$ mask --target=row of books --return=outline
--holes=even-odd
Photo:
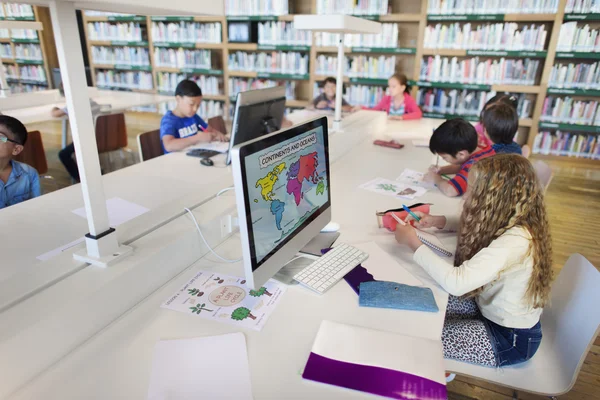
[[[553,13],[557,12],[559,0],[429,0],[428,5],[428,14],[459,15],[488,14],[525,13],[531,14],[542,13]]]
[[[15,44],[15,54],[16,58],[20,59],[33,60],[43,60],[43,56],[41,48],[38,44]]]
[[[518,23],[511,22],[501,23],[490,23],[482,25],[473,25],[469,23],[461,23],[428,25],[425,30],[424,47],[431,49],[457,49],[480,50],[513,50],[542,51],[545,47],[548,32],[543,24],[538,25],[534,24],[520,27]]]
[[[581,158],[600,159],[600,144],[597,135],[590,134],[590,135],[585,134],[571,133],[559,131],[554,132],[542,131],[536,135],[532,151],[535,154],[575,157]]]
[[[123,89],[128,89],[132,90],[136,89],[141,90],[151,90],[153,87],[153,81],[152,74],[148,72],[128,71],[121,71],[105,70],[107,71],[96,70],[96,85],[99,87],[113,87]]]
[[[558,88],[589,89],[593,89],[600,90],[600,73],[599,62],[595,62],[593,63],[571,63],[567,64],[557,63],[553,66],[549,79],[549,87]]]
[[[600,13],[600,0],[567,0],[565,8],[565,13]]]
[[[42,82],[46,82],[47,80],[45,73],[44,66],[26,65],[24,66],[19,66],[19,73],[20,79],[24,79],[33,81]]]
[[[540,65],[540,60],[527,58],[523,59],[509,59],[501,58],[487,59],[476,57],[460,60],[456,57],[442,57],[438,55],[424,58],[421,66],[419,79],[432,82],[441,82],[471,84],[507,84],[534,85]]]
[[[136,22],[121,22],[117,23],[101,22],[88,22],[88,31],[89,39],[94,40],[132,41],[142,41],[142,29],[140,24]]]
[[[344,62],[344,74],[349,77],[364,78],[387,79],[394,74],[396,67],[396,56],[381,56],[353,55],[351,56],[346,56]],[[316,74],[321,75],[326,75],[337,76],[337,56],[329,56],[321,54],[317,58],[316,63]]]
[[[557,51],[572,52],[600,52],[600,29],[593,29],[587,24],[583,26],[578,26],[578,24],[575,20],[574,22],[567,22],[562,24],[557,44]]]
[[[12,59],[14,58],[11,45],[9,44],[0,44],[0,57],[3,59]]]
[[[17,66],[15,65],[11,65],[3,64],[5,75],[7,79],[19,79],[19,71]]]
[[[482,91],[462,90],[453,89],[451,90],[441,89],[421,88],[418,92],[416,100],[418,105],[426,112],[433,112],[437,113],[470,116],[478,116],[487,101],[497,94],[495,91],[486,92]],[[520,118],[529,118],[532,111],[532,101],[523,95],[518,95],[518,103],[517,112]]]
[[[368,107],[372,107],[379,103],[379,102],[386,93],[386,89],[380,86],[356,85],[349,85],[345,90],[344,97],[348,103],[355,105],[359,105]],[[320,93],[322,90],[315,82],[314,93]]]
[[[317,0],[317,14],[342,14],[365,15],[380,15],[387,14],[390,10],[388,0]]]
[[[286,99],[296,99],[296,81],[277,81],[264,79],[244,78],[229,78],[228,85],[228,90],[229,96],[234,97],[239,93],[251,90],[260,89],[278,86],[285,86],[286,90]]]
[[[4,3],[5,15],[9,17],[30,17],[28,18],[34,17],[34,11],[32,6],[28,4]]]
[[[38,39],[38,35],[36,30],[28,29],[12,29],[11,32],[11,36],[12,38],[23,39],[31,39],[33,40]]]
[[[600,125],[600,113],[598,101],[590,101],[575,100],[570,97],[561,97],[549,96],[544,99],[542,114],[539,120],[543,121],[557,123],[563,123],[583,125]]]
[[[171,48],[154,48],[154,62],[156,66],[161,67],[184,68],[195,68],[212,69],[212,52],[209,50],[185,50],[181,48],[176,50]]]
[[[197,114],[205,120],[217,116],[224,116],[224,103],[218,101],[210,100],[203,100],[200,104]],[[175,101],[170,101],[165,103],[160,103],[157,110],[160,114],[166,114],[168,110],[173,110],[177,105]]]
[[[8,86],[10,86],[11,93],[28,93],[40,91],[45,90],[47,90],[47,88],[43,86],[30,84],[18,83],[16,84],[12,83]]]
[[[171,42],[194,43],[222,43],[222,27],[220,22],[210,23],[188,22],[181,21],[179,22],[152,22],[152,40],[155,42]]]
[[[348,47],[375,47],[394,48],[398,47],[399,28],[399,24],[395,23],[382,23],[382,30],[380,34],[349,34],[344,36],[344,45]],[[339,42],[340,36],[339,34],[321,32],[317,32],[315,39],[317,46],[337,46]]]
[[[258,43],[265,45],[311,45],[311,40],[312,32],[304,30],[295,30],[292,22],[278,21],[270,21],[268,22],[262,22],[258,23]]]
[[[235,16],[273,15],[284,15],[289,14],[289,4],[288,0],[225,0],[225,11],[226,15]]]
[[[198,84],[202,91],[203,95],[217,95],[221,94],[219,89],[222,85],[222,81],[219,77],[202,75],[200,76],[194,76],[189,78],[189,79],[193,80]],[[179,82],[188,78],[186,74],[170,73],[157,73],[157,87],[160,92],[174,92]]]
[[[238,51],[229,54],[228,63],[228,69],[234,71],[250,71],[291,74],[308,74],[309,70],[309,57],[307,53],[291,52],[267,52],[253,53]]]
[[[149,66],[150,64],[149,52],[147,48],[139,47],[125,47],[91,46],[93,63],[98,64],[105,64],[114,65],[119,64],[141,66]]]

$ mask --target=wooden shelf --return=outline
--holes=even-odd
[[[305,52],[309,52],[312,46],[306,45],[286,45],[282,44],[278,45],[274,45],[258,44],[257,46],[257,50],[262,51],[288,51]]]
[[[555,19],[555,14],[548,13],[546,14],[531,14],[522,13],[524,14],[516,13],[512,13],[510,14],[505,14],[504,21],[511,22],[553,22]]]
[[[150,65],[142,66],[133,65],[119,64],[92,64],[93,68],[98,69],[109,69],[129,71],[141,71],[150,72],[152,71],[152,67]]]
[[[514,57],[543,58],[547,58],[547,51],[516,51],[494,50],[475,50],[453,49],[423,49],[423,55],[435,55],[456,57],[477,56],[500,57]]]
[[[584,96],[582,97],[600,97],[600,90],[586,89],[580,89],[558,88],[548,88],[548,94],[559,95]]]
[[[466,50],[454,49],[423,49],[422,55],[435,55],[457,57],[466,56]]]
[[[257,50],[258,46],[256,43],[229,43],[227,46],[229,50],[254,51]]]
[[[0,38],[0,43],[10,43],[11,41],[11,39],[9,38]]]
[[[297,100],[293,99],[295,100],[286,100],[286,106],[288,107],[292,107],[303,108],[308,106],[309,105],[309,101],[305,100]]]
[[[2,63],[5,64],[16,64],[16,61],[13,59],[6,59],[2,58]]]
[[[594,133],[600,133],[600,126],[574,124],[558,123],[540,121],[539,124],[540,129],[560,130],[562,131],[571,132]]]
[[[530,118],[520,118],[518,124],[519,126],[524,127],[532,127],[533,125],[533,120]]]
[[[154,42],[151,44],[155,47],[164,48],[178,48],[195,49],[193,48],[200,49],[222,49],[226,46],[222,43],[210,43],[188,42]]]
[[[280,17],[280,16],[272,15],[264,15],[242,16],[233,16],[229,15],[225,17],[227,21],[278,21]],[[287,15],[285,16],[281,16],[283,18],[282,20],[286,20],[285,18],[289,18]]]
[[[148,41],[114,41],[94,40],[90,40],[90,44],[93,46],[119,46],[140,47],[144,47],[148,46]]]
[[[351,47],[349,52],[356,53],[367,53],[390,54],[396,54],[394,55],[403,54],[416,54],[417,48],[411,48],[399,47],[395,48],[373,47]]]
[[[223,75],[223,70],[215,69],[209,69],[189,67],[177,68],[179,67],[157,67],[153,68],[158,72],[181,73],[189,74],[208,75]]]
[[[492,90],[499,92],[525,93],[534,94],[538,94],[540,91],[540,86],[516,85],[499,84],[497,85],[492,85]]]
[[[236,77],[241,77],[256,78],[257,76],[257,72],[253,71],[241,71],[229,70],[228,72],[229,76]]]
[[[379,21],[382,22],[420,22],[421,18],[421,14],[404,14],[400,13],[402,14],[392,14],[382,15],[379,17]]]
[[[339,49],[335,46],[316,46],[315,49],[317,53],[337,53]],[[352,49],[348,47],[344,47],[344,53],[350,53]]]

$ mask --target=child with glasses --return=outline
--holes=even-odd
[[[27,139],[27,131],[24,125],[18,120],[10,116],[0,115],[0,209],[40,196],[41,192],[39,178],[37,171],[29,165],[13,160],[13,158],[22,152]]]

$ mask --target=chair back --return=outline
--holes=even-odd
[[[99,154],[126,148],[128,143],[127,138],[127,133],[124,113],[118,113],[114,114],[103,114],[97,115],[95,122],[95,128],[97,145]]]
[[[542,186],[544,191],[547,189],[553,177],[553,172],[550,166],[544,162],[540,160],[536,160],[532,163],[537,176]]]
[[[45,175],[48,171],[48,165],[40,131],[34,131],[28,132],[28,138],[23,150],[20,154],[15,157],[15,160],[27,164],[36,169],[39,175]]]
[[[552,337],[553,343],[549,344],[557,354],[556,361],[560,366],[563,376],[571,380],[570,389],[574,384],[583,363],[600,330],[600,289],[600,273],[586,258],[579,254],[573,254],[569,258],[552,286],[551,299],[550,305],[546,306],[542,315],[542,331],[547,330],[553,333]]]
[[[226,135],[227,135],[227,130],[225,122],[222,116],[216,116],[211,118],[207,120],[207,122],[209,126],[218,131]]]
[[[140,160],[144,161],[160,156],[164,154],[160,137],[160,130],[155,130],[147,132],[138,135],[137,138]]]

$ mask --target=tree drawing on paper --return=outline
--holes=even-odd
[[[250,290],[249,292],[250,296],[257,297],[259,297],[265,294],[269,297],[273,295],[271,293],[267,291],[266,287],[262,287],[258,290]]]
[[[202,310],[203,311],[207,311],[210,312],[214,311],[206,308],[204,308],[206,304],[204,303],[200,304],[202,305],[198,304],[194,307],[190,307],[190,308],[192,311],[192,313],[200,314]]]
[[[195,296],[200,297],[205,293],[199,290],[201,289],[194,288],[192,289],[188,289],[188,294],[192,296]]]
[[[235,320],[241,321],[249,317],[255,321],[256,317],[252,315],[249,309],[245,307],[239,307],[232,312],[231,317],[234,321]]]
[[[378,184],[377,187],[379,189],[386,191],[396,192],[398,189],[395,185],[391,184]]]

